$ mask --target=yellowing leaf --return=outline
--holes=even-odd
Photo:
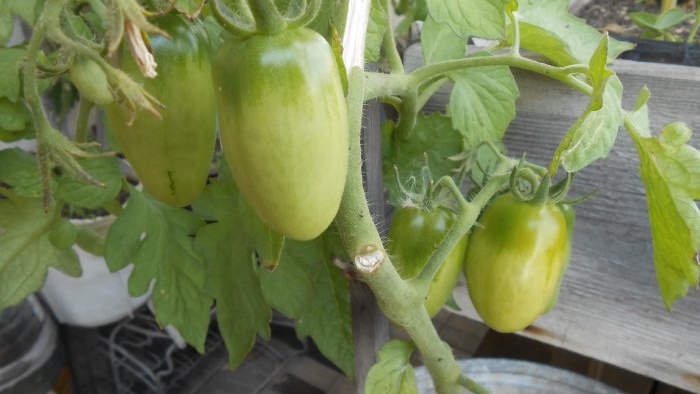
[[[687,144],[691,135],[690,129],[685,125],[677,123],[666,125],[658,137],[653,137],[647,128],[646,104],[639,104],[630,117],[628,128],[640,156],[640,174],[645,185],[654,252],[654,260],[659,288],[666,307],[670,310],[674,302],[687,294],[689,286],[698,286],[700,275],[700,266],[697,262],[696,254],[700,248],[700,212],[695,201],[700,197],[700,151]]]

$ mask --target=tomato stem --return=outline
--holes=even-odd
[[[388,0],[382,0],[381,4],[384,11],[384,15],[386,19],[386,23],[389,28],[387,28],[384,35],[382,44],[389,67],[392,73],[400,74],[404,74],[404,67],[403,62],[398,52],[398,51],[394,34],[394,30],[391,26],[391,17],[389,11],[389,4]]]
[[[89,117],[91,112],[94,105],[93,103],[86,99],[81,97],[79,106],[78,110],[78,114],[76,123],[74,141],[77,143],[83,143],[87,142],[87,133]]]
[[[502,162],[495,174],[481,189],[471,202],[467,202],[452,178],[448,176],[444,176],[438,181],[438,185],[447,188],[457,201],[459,208],[457,219],[431,256],[421,272],[414,278],[409,281],[423,296],[427,293],[429,286],[442,263],[464,235],[471,229],[481,211],[491,199],[502,187],[506,185],[512,164],[508,162]]]
[[[404,329],[412,339],[422,355],[424,362],[434,381],[437,392],[443,394],[459,394],[460,388],[457,382],[461,375],[460,369],[449,346],[442,341],[436,331],[424,306],[423,298],[401,278],[392,264],[383,247],[381,238],[371,216],[363,187],[360,136],[362,125],[362,110],[365,80],[363,71],[355,66],[349,74],[349,89],[347,100],[350,117],[350,154],[348,174],[341,205],[335,221],[346,250],[354,260],[370,249],[376,254],[383,253],[384,259],[372,272],[358,269],[359,278],[365,282],[376,296],[378,304],[388,319]]]
[[[287,23],[282,16],[276,7],[273,0],[250,0],[248,4],[255,20],[257,32],[264,34],[276,34],[287,28]]]
[[[512,31],[512,44],[510,50],[510,54],[516,56],[520,56],[520,34],[519,23],[515,15],[515,11],[509,7],[507,7],[507,16],[510,22]]]

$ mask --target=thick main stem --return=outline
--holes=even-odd
[[[351,119],[350,154],[349,167],[346,185],[336,223],[346,248],[353,259],[360,258],[369,251],[381,254],[384,258],[375,271],[359,271],[360,278],[367,283],[375,295],[378,303],[388,318],[394,323],[404,328],[412,339],[423,356],[425,364],[433,378],[438,392],[444,394],[458,394],[460,389],[457,383],[461,373],[450,348],[441,341],[426,311],[422,306],[423,300],[399,275],[391,263],[383,247],[381,238],[373,222],[365,195],[362,180],[360,135],[361,131],[361,118],[362,104],[364,76],[362,70],[355,68],[350,75],[351,90],[348,95],[349,111],[352,115]]]

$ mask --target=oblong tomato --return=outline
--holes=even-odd
[[[222,148],[235,180],[244,196],[262,220],[278,233],[297,240],[308,240],[317,237],[330,225],[338,210],[346,178],[349,146],[347,111],[337,65],[330,46],[318,33],[304,28],[299,28],[272,35],[254,35],[244,39],[233,38],[225,43],[217,52],[214,63],[214,84],[216,88]]]
[[[470,298],[479,315],[488,326],[499,332],[514,332],[527,327],[546,311],[556,293],[568,255],[568,237],[567,222],[561,209],[550,201],[540,205],[518,201],[509,193],[497,197],[484,211],[471,236],[464,267]]]
[[[547,308],[546,308],[544,313],[548,312],[555,307],[558,301],[560,290],[564,275],[570,261],[572,250],[574,230],[575,220],[575,212],[574,208],[571,204],[563,203],[556,204],[564,215],[567,226],[567,241],[564,260],[559,279],[558,279],[554,293]]]
[[[216,109],[214,89],[211,80],[211,67],[208,44],[204,30],[197,24],[188,22],[180,16],[170,15],[158,19],[153,22],[170,35],[171,39],[158,35],[153,35],[150,42],[158,65],[156,78],[144,78],[130,57],[121,67],[165,106],[159,109],[162,119],[146,111],[139,110],[132,124],[128,124],[132,117],[129,109],[115,103],[107,106],[107,114],[123,153],[147,191],[157,199],[174,206],[185,206],[199,196],[206,183],[214,150],[216,134]]]
[[[420,273],[438,244],[440,243],[454,222],[456,217],[455,213],[445,208],[436,208],[430,211],[413,207],[396,208],[389,231],[387,248],[393,264],[402,278],[407,279],[415,277]],[[467,248],[467,236],[465,235],[455,246],[444,261],[431,282],[425,302],[426,309],[430,317],[435,316],[445,303],[456,285],[460,275]]]

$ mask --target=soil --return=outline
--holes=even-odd
[[[641,31],[630,19],[629,13],[640,11],[645,11],[657,14],[659,13],[659,4],[655,0],[578,0],[586,3],[576,15],[587,20],[589,25],[593,26],[602,32],[607,32],[612,36],[620,38],[639,38]],[[691,18],[672,31],[676,35],[685,38],[690,30],[690,29],[695,18]],[[695,1],[678,1],[678,6],[687,12],[694,13],[695,11],[694,5]]]

